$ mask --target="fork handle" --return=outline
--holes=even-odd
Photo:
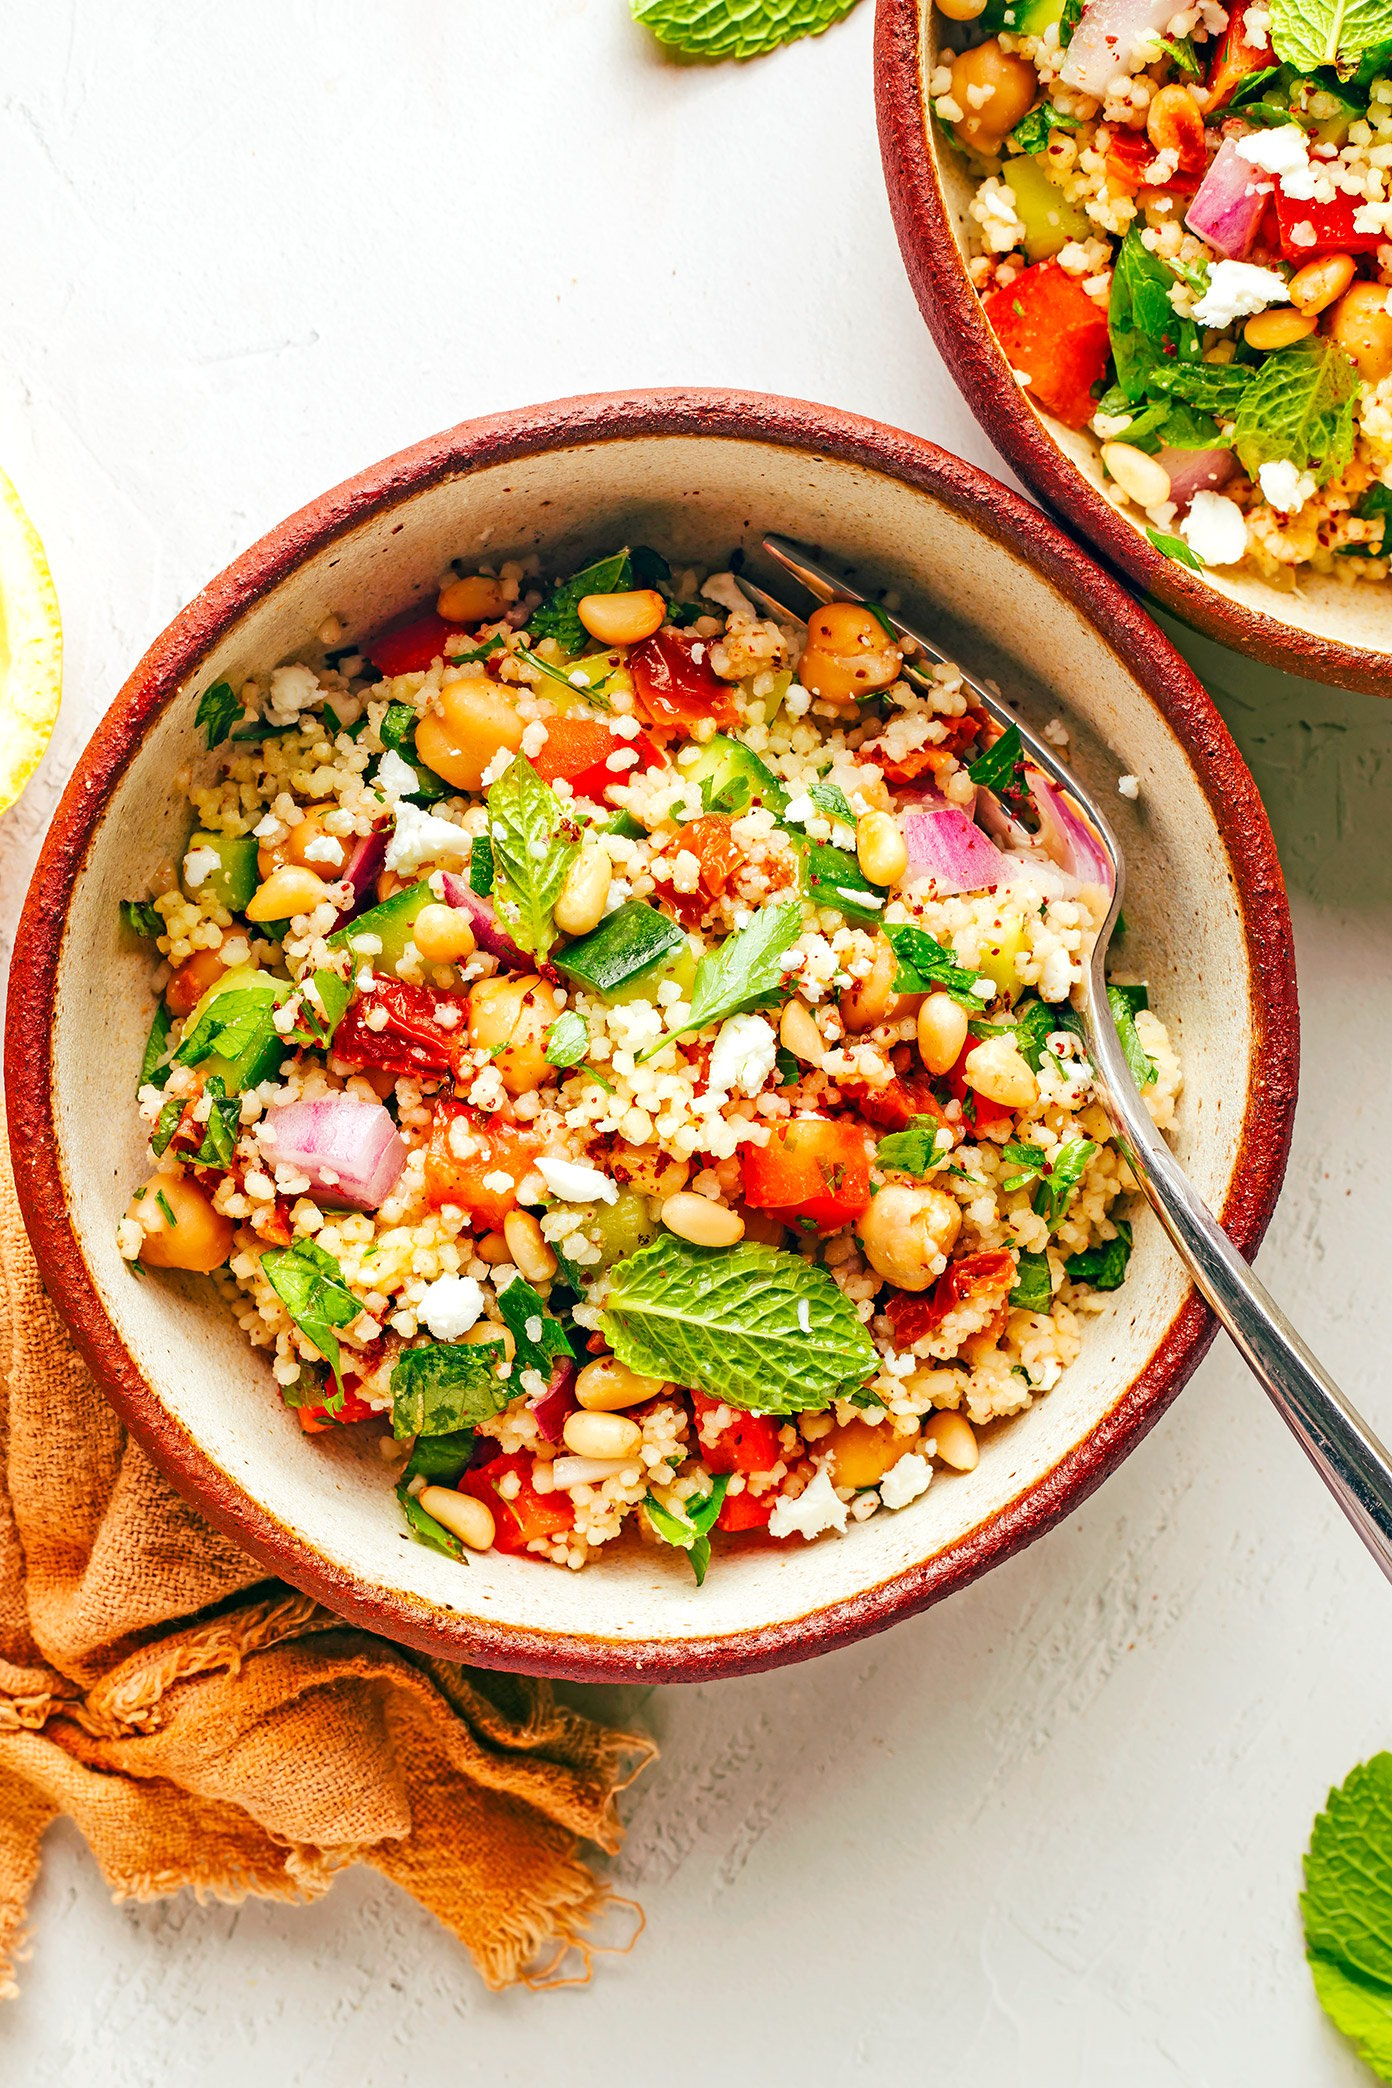
[[[1233,1245],[1152,1124],[1116,1042],[1103,1025],[1093,1023],[1085,1014],[1089,1048],[1101,1077],[1102,1102],[1123,1139],[1130,1167],[1195,1283],[1388,1579],[1392,1581],[1392,1462],[1380,1440],[1342,1393]]]

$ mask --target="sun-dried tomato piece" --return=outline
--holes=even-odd
[[[431,1077],[456,1072],[466,1041],[466,997],[375,973],[373,992],[357,996],[336,1028],[332,1048],[333,1058],[355,1068],[377,1068],[398,1075]],[[374,1010],[386,1010],[386,1023],[378,1028],[367,1019]],[[455,1021],[441,1020],[440,1010],[457,1012]]]
[[[738,713],[729,687],[715,676],[709,664],[709,642],[690,638],[665,628],[635,647],[626,661],[634,684],[636,704],[658,736],[690,737],[696,724],[711,718],[721,731],[734,729],[738,722]]]
[[[950,1313],[965,1305],[1003,1304],[1015,1282],[1015,1262],[1006,1250],[984,1250],[953,1261],[929,1293],[891,1293],[883,1309],[890,1321],[895,1347],[903,1350],[939,1330]]]

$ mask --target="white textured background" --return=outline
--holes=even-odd
[[[0,2012],[0,2078],[40,2088],[467,2083],[796,2080],[1041,2088],[1352,2084],[1364,2077],[1318,2014],[1302,1959],[1295,1893],[1308,1826],[1330,1782],[1392,1738],[1386,1659],[1392,1599],[1232,1356],[1215,1350],[1171,1416],[1061,1531],[922,1620],[814,1665],[693,1691],[613,1692],[607,1708],[651,1722],[665,1755],[632,1794],[617,1883],[646,1903],[648,1934],[582,1993],[490,1998],[433,1922],[369,1873],[352,1873],[316,1908],[113,1907],[75,1834],[51,1835],[22,1998]],[[67,698],[52,753],[0,836],[6,946],[39,838],[71,762],[143,647],[201,582],[284,513],[373,458],[468,415],[578,390],[679,382],[749,385],[835,403],[923,432],[989,466],[993,453],[939,365],[902,275],[881,182],[871,102],[871,1],[829,35],[745,70],[673,67],[629,24],[624,0],[76,0],[0,0],[0,451],[48,544],[66,619]],[[1194,646],[1268,799],[1292,892],[1306,1033],[1296,1150],[1263,1271],[1386,1434],[1392,1409],[1374,1316],[1388,1294],[1392,706],[1268,677]]]

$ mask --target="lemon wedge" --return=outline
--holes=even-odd
[[[62,640],[58,600],[42,544],[9,478],[0,470],[0,814],[15,802],[39,763],[51,737],[60,707]]]

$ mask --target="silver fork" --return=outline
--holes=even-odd
[[[1151,1122],[1126,1059],[1106,993],[1105,954],[1124,897],[1124,853],[1096,799],[1049,747],[991,691],[936,646],[921,630],[874,603],[909,650],[905,671],[913,674],[912,656],[955,667],[975,702],[1003,727],[1017,727],[1025,756],[1049,779],[1100,844],[1112,871],[1110,905],[1095,944],[1079,1010],[1099,1096],[1139,1185],[1199,1289],[1387,1577],[1392,1580],[1392,1465],[1381,1442],[1340,1391],[1228,1239]],[[763,550],[818,599],[868,600],[796,542],[772,535],[763,538]],[[804,620],[741,573],[740,586],[767,613],[797,626]]]

